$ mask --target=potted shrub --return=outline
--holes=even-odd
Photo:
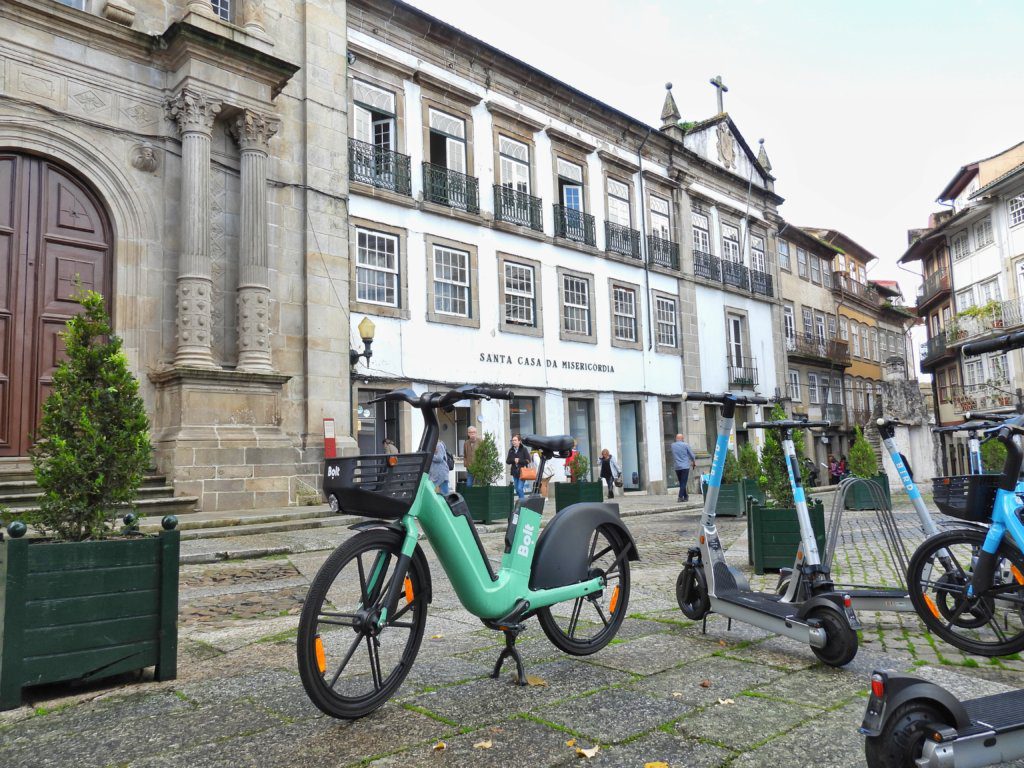
[[[573,504],[583,502],[603,502],[602,483],[590,481],[590,463],[588,457],[577,451],[573,460],[566,463],[569,478],[569,482],[555,484],[555,503],[557,512]]]
[[[761,457],[761,485],[767,497],[763,503],[753,502],[748,507],[748,553],[750,562],[756,573],[792,566],[801,540],[799,526],[783,448],[777,430],[765,430],[765,443]],[[824,551],[824,508],[820,499],[808,500],[808,507],[816,540],[820,551]],[[794,430],[793,438],[797,457],[805,455],[803,430]],[[786,415],[781,405],[776,404],[767,418],[772,420],[785,419]]]
[[[744,514],[745,508],[745,498],[744,479],[738,459],[732,450],[728,450],[726,454],[725,463],[716,509],[716,515],[723,516],[740,516]]]
[[[84,312],[69,320],[63,336],[67,356],[55,371],[32,460],[37,481],[43,492],[40,512],[31,522],[45,537],[23,539],[27,526],[19,520],[8,525],[9,537],[0,542],[0,710],[17,707],[23,686],[70,680],[90,680],[155,665],[157,679],[171,679],[176,675],[179,536],[176,519],[168,515],[159,536],[139,535],[135,515],[128,514],[119,536],[113,529],[116,514],[132,503],[150,461],[149,425],[144,406],[117,337],[112,334],[101,295],[91,291],[77,295]]]
[[[754,446],[749,442],[740,447],[738,462],[744,499],[750,495],[762,504],[765,500],[765,496],[760,484],[760,479],[762,472],[760,459]]]
[[[477,449],[471,463],[466,469],[474,477],[474,484],[471,488],[459,483],[457,490],[464,498],[474,519],[479,522],[488,523],[507,519],[513,504],[513,487],[506,484],[498,485],[494,484],[503,476],[504,468],[493,433],[487,432]]]
[[[884,471],[880,470],[877,456],[858,425],[855,434],[855,438],[849,454],[849,469],[853,476],[868,480],[878,486],[881,490],[886,503],[891,504],[888,478]],[[846,509],[859,510],[873,509],[877,506],[872,492],[862,484],[856,484],[848,493],[846,497]]]

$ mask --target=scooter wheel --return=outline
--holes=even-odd
[[[841,613],[835,610],[820,607],[813,610],[808,614],[808,618],[817,619],[826,633],[826,645],[822,648],[811,647],[817,658],[827,665],[834,667],[842,667],[849,663],[856,655],[858,648],[858,642],[857,635]]]
[[[683,614],[691,620],[702,620],[710,610],[710,599],[708,595],[706,578],[702,567],[686,565],[682,570],[677,578],[676,587],[677,602]]]
[[[902,768],[916,765],[916,760],[922,755],[922,745],[932,726],[947,723],[950,717],[926,701],[914,700],[898,706],[887,719],[879,736],[867,738],[865,744],[865,756],[869,768]]]

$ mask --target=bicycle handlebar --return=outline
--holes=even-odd
[[[786,429],[801,428],[820,427],[827,428],[831,427],[831,422],[827,420],[808,421],[800,420],[777,420],[779,421],[745,422],[743,428],[750,429],[762,428],[773,429]]]
[[[993,421],[1002,422],[1019,414],[1013,413],[996,413],[969,411],[963,414],[965,421],[974,421],[978,420],[985,421]]]
[[[897,426],[906,425],[906,423],[898,419],[887,417],[879,417],[876,421],[876,425],[879,427],[893,426]]]
[[[717,394],[706,392],[682,392],[682,399],[686,401],[723,403],[730,398],[738,405],[756,404],[761,405],[768,404],[769,400],[766,398],[758,396],[741,396],[730,393],[725,393]]]
[[[1024,331],[1017,331],[1017,332],[1006,334],[989,339],[976,342],[971,342],[962,346],[962,353],[966,356],[973,357],[987,352],[1000,351],[1008,351],[1019,348],[1024,347]]]
[[[369,401],[371,403],[386,401],[403,401],[418,409],[442,409],[447,408],[459,401],[467,399],[503,399],[508,400],[513,397],[512,391],[484,385],[464,385],[444,393],[434,392],[428,392],[418,395],[410,388],[402,388],[389,391]]]

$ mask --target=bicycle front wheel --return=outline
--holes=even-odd
[[[395,610],[381,623],[384,599],[394,579],[402,542],[401,534],[387,530],[372,530],[358,534],[343,544],[329,556],[313,580],[300,616],[297,644],[298,667],[303,685],[311,701],[324,712],[336,718],[353,719],[367,715],[383,705],[397,690],[407,675],[417,654],[425,627],[428,576],[422,558],[413,558],[401,585]]]
[[[954,529],[930,537],[920,546],[911,559],[908,571],[908,586],[914,607],[929,629],[944,640],[966,652],[986,656],[1008,655],[1024,650],[1024,554],[1015,546],[1004,540],[998,548],[992,582],[973,597],[968,597],[967,592],[987,531],[973,529]]]

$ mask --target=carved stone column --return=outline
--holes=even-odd
[[[166,103],[168,118],[176,122],[181,134],[182,146],[181,236],[177,285],[177,348],[174,362],[176,366],[216,367],[212,354],[212,272],[209,252],[210,234],[210,174],[212,129],[215,118],[222,108],[222,104],[187,86]]]
[[[233,123],[232,131],[239,143],[241,151],[241,202],[239,260],[239,280],[237,293],[238,371],[272,371],[269,322],[270,304],[269,271],[267,253],[267,184],[268,143],[279,127],[278,119],[246,109]]]
[[[242,24],[246,31],[259,37],[266,37],[266,26],[262,0],[243,0],[242,9]]]

